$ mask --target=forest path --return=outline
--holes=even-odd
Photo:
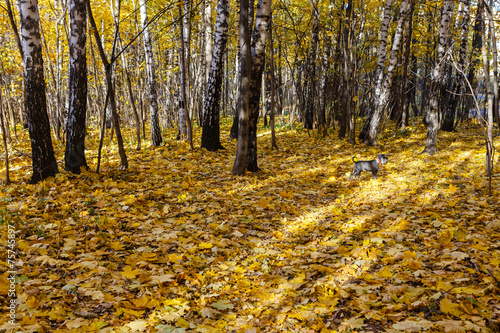
[[[266,135],[259,137],[259,173],[236,177],[231,174],[236,146],[227,140],[227,127],[222,132],[224,149],[213,154],[199,148],[189,152],[188,146],[175,141],[173,131],[162,147],[133,151],[134,141],[127,150],[131,166],[127,172],[119,172],[116,147],[107,145],[100,175],[87,171],[78,177],[64,172],[41,184],[26,186],[22,167],[30,162],[21,154],[12,158],[14,184],[2,188],[0,206],[5,231],[9,222],[15,228],[17,328],[23,331],[79,332],[99,330],[103,332],[207,332],[344,331],[389,332],[431,330],[435,332],[480,332],[500,321],[500,247],[499,196],[487,197],[484,173],[484,151],[479,129],[472,127],[460,133],[439,133],[439,155],[419,155],[426,137],[423,126],[408,129],[408,135],[395,137],[386,132],[382,147],[353,146],[334,137],[320,138],[311,133],[281,129],[277,132],[278,151],[269,150],[270,140]],[[365,171],[358,180],[348,180],[353,164],[351,158],[370,159],[383,152],[390,159],[375,181]],[[5,307],[9,301],[8,232],[2,232],[0,300]],[[90,166],[95,169],[96,139],[90,138],[88,156]],[[494,193],[500,193],[499,174],[494,174]],[[18,147],[29,152],[25,138]],[[60,157],[65,147],[55,146]],[[0,322],[9,320],[4,314]]]

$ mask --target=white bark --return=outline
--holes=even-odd
[[[454,4],[453,0],[445,0],[443,6],[437,53],[435,65],[431,73],[431,81],[430,94],[429,109],[426,115],[425,121],[427,129],[427,134],[426,145],[423,153],[427,153],[431,155],[437,152],[437,133],[439,129],[438,104],[438,98],[440,82],[442,75],[445,57],[447,49],[447,43],[449,30],[449,26]]]
[[[376,83],[375,86],[375,96],[377,96],[380,91],[385,66],[387,50],[388,26],[390,22],[391,12],[392,0],[386,0],[381,28],[380,42],[379,45],[377,66],[375,76]]]
[[[147,2],[146,0],[140,0],[141,23],[143,30],[143,39],[146,63],[146,67],[148,82],[148,98],[150,113],[151,130],[152,144],[155,146],[159,146],[162,141],[161,133],[159,124],[157,94],[156,69],[156,65],[154,59],[153,50],[150,33],[148,25]]]
[[[212,25],[211,21],[212,13],[211,5],[209,1],[210,0],[206,0],[205,3],[204,21],[205,23],[205,58],[206,64],[205,73],[206,81],[208,81],[212,59]]]
[[[398,61],[398,56],[401,45],[401,43],[404,33],[404,24],[410,8],[409,3],[410,0],[403,0],[401,5],[400,14],[393,41],[389,63],[385,77],[379,91],[375,90],[375,100],[373,113],[370,119],[370,124],[365,142],[370,145],[377,145],[376,136],[379,131],[380,123],[383,112],[389,100],[389,95],[393,77]],[[381,75],[383,74],[383,70],[381,70]]]

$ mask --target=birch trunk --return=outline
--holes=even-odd
[[[65,170],[79,175],[81,167],[88,168],[87,162],[85,156],[86,116],[87,108],[87,70],[86,47],[86,30],[87,16],[85,0],[71,0],[69,4],[69,9],[71,33],[70,39],[69,52],[70,59],[69,63],[68,84],[68,113],[66,125],[66,140],[65,163]]]
[[[140,5],[141,21],[143,32],[143,39],[146,63],[146,68],[148,83],[148,100],[150,112],[151,132],[151,138],[153,146],[160,146],[162,142],[161,130],[159,125],[158,104],[156,70],[156,66],[154,58],[152,43],[148,25],[149,25],[149,21],[147,11],[147,4],[145,0],[140,0]]]
[[[185,32],[182,19],[183,15],[182,11],[182,7],[183,6],[179,5],[179,14],[181,26],[180,25],[181,39],[181,44],[179,58],[180,70],[181,78],[180,76],[181,83],[179,92],[180,94],[180,107],[179,111],[183,116],[185,129],[185,133],[181,132],[180,136],[181,140],[185,140],[189,142],[191,150],[193,150],[192,131],[190,116],[188,111],[186,102],[187,98],[186,86],[187,80],[187,68],[185,52],[184,33]]]
[[[249,7],[249,0],[240,0],[239,37],[240,55],[241,53],[240,62],[241,68],[240,73],[239,88],[238,115],[238,131],[237,150],[232,172],[235,175],[244,175],[247,165],[247,158],[249,142],[249,94],[251,74],[251,59],[250,46],[249,19],[248,15]]]
[[[9,157],[7,139],[7,134],[8,136],[6,129],[8,127],[8,123],[6,127],[6,125],[4,119],[4,112],[2,96],[2,91],[0,88],[0,123],[2,135],[4,149],[5,151],[5,184],[8,185],[11,183],[10,176]]]
[[[485,138],[486,144],[486,175],[488,178],[488,190],[490,197],[492,194],[492,180],[493,158],[493,130],[494,112],[499,112],[494,107],[492,92],[491,93],[490,68],[488,54],[489,45],[493,45],[493,49],[494,67],[497,67],[495,58],[497,57],[496,46],[494,43],[496,43],[494,22],[493,17],[488,13],[489,9],[488,4],[483,3],[482,20],[482,53],[484,73],[484,78],[486,89],[487,104],[488,108],[487,116],[487,120],[483,120],[486,124]],[[489,20],[491,35],[491,43],[486,43],[486,18],[489,14]],[[495,83],[495,98],[498,99],[498,85]],[[496,68],[493,69],[496,73]]]
[[[313,4],[311,42],[311,43],[307,65],[305,88],[306,88],[305,107],[304,128],[309,129],[313,129],[314,124],[315,108],[316,77],[316,54],[319,36],[319,14],[317,9]]]
[[[380,128],[381,119],[390,97],[390,90],[394,73],[398,62],[398,56],[402,39],[404,32],[405,21],[409,11],[409,0],[403,0],[401,6],[399,19],[393,41],[389,63],[382,85],[378,87],[381,90],[375,90],[374,99],[375,97],[374,105],[367,133],[363,141],[366,144],[372,146],[378,145],[376,137],[379,132]]]
[[[385,64],[387,57],[387,48],[388,28],[390,21],[391,16],[391,12],[392,0],[386,0],[381,27],[381,32],[378,53],[378,58],[377,65],[375,73],[375,88],[374,99],[376,99],[378,95],[376,94],[380,92],[383,79]],[[360,140],[364,140],[368,132],[372,114],[371,111],[367,116],[364,126],[358,137]],[[371,102],[373,106],[375,104],[375,100]]]
[[[435,154],[437,151],[437,133],[439,129],[438,103],[439,93],[443,72],[443,68],[446,52],[449,29],[450,22],[454,4],[452,0],[445,0],[443,4],[441,22],[436,60],[431,76],[429,107],[425,117],[425,124],[427,128],[427,136],[425,148],[422,152],[431,155]]]
[[[125,171],[128,167],[128,162],[123,143],[123,138],[121,132],[117,111],[115,93],[112,75],[112,68],[113,64],[108,61],[94,20],[91,9],[90,0],[86,0],[87,11],[90,23],[102,62],[105,69],[105,76],[109,99],[112,120],[117,140],[119,154],[121,162],[120,169]],[[119,26],[115,24],[115,36],[118,35]],[[113,48],[111,59],[114,61],[114,47]],[[113,44],[113,46],[116,42],[116,36]]]
[[[18,1],[18,8],[20,19],[21,41],[25,66],[25,78],[26,82],[25,101],[25,107],[27,111],[27,121],[28,129],[31,141],[32,155],[32,169],[33,173],[29,183],[35,184],[58,173],[58,168],[53,149],[48,114],[47,115],[46,87],[44,77],[42,51],[40,36],[40,20],[37,0]]]
[[[219,122],[221,89],[223,78],[223,61],[228,37],[229,15],[229,0],[219,0],[217,12],[217,16],[215,36],[213,52],[211,59],[211,66],[208,80],[204,105],[203,118],[203,125],[201,141],[201,147],[211,151],[215,151],[223,148],[220,142],[220,131]]]
[[[462,87],[463,78],[461,72],[464,71],[466,64],[467,49],[470,20],[470,0],[461,0],[462,6],[461,40],[457,64],[457,72],[453,79],[450,97],[446,107],[445,116],[441,129],[444,131],[453,131],[455,127],[455,121],[457,112],[457,108]]]
[[[272,0],[259,0],[257,7],[257,13],[251,47],[251,77],[250,84],[249,107],[249,138],[248,147],[247,170],[254,172],[259,170],[257,163],[257,125],[259,112],[260,92],[261,92],[260,85],[262,81],[262,74],[264,69],[265,53],[265,48],[271,15],[271,8]]]

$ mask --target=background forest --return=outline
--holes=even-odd
[[[7,0],[0,4],[0,125],[2,130],[0,220],[2,230],[0,249],[0,332],[422,332],[500,332],[500,235],[497,161],[499,106],[496,1],[344,0],[230,1],[86,0],[30,0],[13,3]],[[389,161],[374,180],[367,171],[356,180],[349,180],[354,158],[369,160],[386,153]]]

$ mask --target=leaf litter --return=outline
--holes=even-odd
[[[224,150],[213,153],[198,149],[190,152],[187,145],[168,138],[164,146],[135,151],[131,141],[127,150],[131,166],[127,172],[118,171],[117,149],[109,141],[105,147],[101,175],[85,171],[78,176],[64,172],[38,185],[26,185],[26,155],[12,155],[14,184],[2,187],[0,206],[4,231],[10,223],[16,229],[16,324],[12,326],[5,310],[0,320],[0,331],[43,332],[483,332],[498,332],[500,317],[500,228],[498,195],[487,197],[483,149],[480,130],[472,126],[460,133],[440,133],[437,156],[420,155],[426,132],[422,126],[409,128],[408,135],[393,137],[386,131],[382,147],[354,146],[331,135],[323,139],[303,130],[278,129],[277,138],[280,150],[270,150],[270,135],[259,136],[259,173],[236,177],[231,174],[237,143],[226,140],[229,125],[225,122],[222,131]],[[364,172],[357,181],[347,179],[352,169],[352,157],[371,159],[382,151],[390,158],[375,181]],[[2,232],[0,260],[0,305],[7,310],[10,268],[7,263],[7,232]],[[88,162],[95,170],[97,135],[88,138]],[[24,131],[15,149],[29,154],[29,141]],[[498,172],[493,177],[494,194],[500,192]],[[54,143],[58,157],[63,155],[64,144]],[[176,137],[173,130],[165,136]]]

